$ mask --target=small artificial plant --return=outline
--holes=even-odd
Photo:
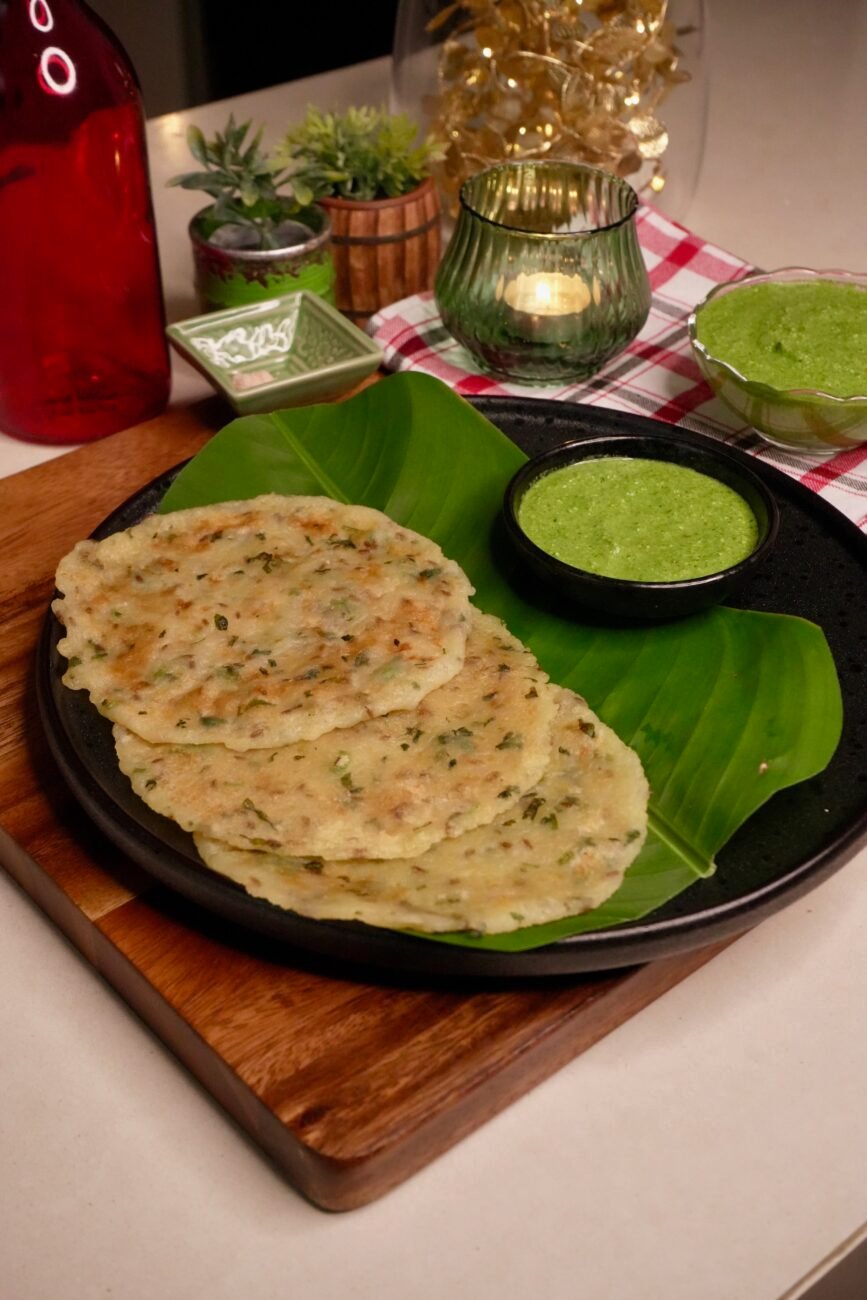
[[[264,249],[281,247],[280,226],[293,214],[310,205],[316,197],[312,189],[285,158],[267,154],[261,149],[262,127],[248,143],[247,138],[252,123],[236,124],[231,115],[224,132],[207,141],[201,130],[193,125],[188,128],[187,141],[191,153],[205,170],[184,173],[171,178],[167,184],[202,191],[215,200],[200,222],[201,232],[207,240],[219,228],[226,225],[242,226],[255,237],[255,246]]]
[[[368,107],[350,108],[343,114],[323,113],[309,106],[304,121],[288,131],[276,154],[291,170],[293,185],[300,185],[317,198],[334,197],[365,201],[401,196],[415,189],[429,173],[430,164],[442,156],[441,150],[430,137],[416,144],[417,127],[405,114],[389,115],[385,110]]]

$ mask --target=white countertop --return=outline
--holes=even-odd
[[[384,1200],[346,1216],[328,1216],[304,1203],[161,1045],[0,871],[0,1294],[3,1300],[238,1300],[339,1300],[425,1300],[445,1293],[488,1300],[778,1300],[867,1219],[867,1033],[867,855],[867,849],[828,882],[748,936]],[[864,232],[867,207],[867,0],[794,0],[778,5],[718,0],[710,26],[711,114],[704,169],[686,224],[758,264],[867,267]],[[226,120],[225,104],[152,121],[151,158],[169,313],[173,320],[194,310],[185,226],[197,197],[163,187],[163,179],[187,165],[184,130],[191,119],[209,131]],[[387,64],[381,62],[242,97],[234,111],[278,126],[312,103],[380,102],[386,95]],[[0,437],[0,474],[12,473],[53,453]],[[178,361],[172,400],[183,403],[209,390]]]

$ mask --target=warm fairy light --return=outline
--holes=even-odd
[[[650,180],[650,187],[656,194],[662,191],[665,185],[665,177],[660,172]]]
[[[455,212],[460,185],[472,174],[513,157],[586,162],[619,175],[637,178],[639,189],[662,190],[652,179],[661,175],[669,142],[660,107],[671,90],[690,76],[680,67],[677,30],[669,18],[670,0],[593,0],[585,6],[579,0],[457,0],[441,12],[457,13],[439,52],[437,102],[431,129],[447,144],[444,159],[433,168],[450,209]],[[440,20],[432,19],[429,28],[436,31]]]

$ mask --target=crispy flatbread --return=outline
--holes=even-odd
[[[208,866],[242,885],[250,894],[312,918],[356,920],[383,927],[436,932],[464,930],[497,933],[551,921],[595,908],[616,890],[644,842],[648,787],[638,757],[571,692],[554,687],[559,702],[549,765],[536,786],[492,823],[439,843],[422,855],[387,861],[328,861],[314,856],[285,858],[271,852],[237,850],[209,837],[195,836],[198,851]]]
[[[115,725],[115,741],[120,765],[138,795],[151,807],[184,827],[241,848],[266,847],[285,854],[335,858],[392,858],[421,853],[438,841],[492,820],[538,780],[548,763],[556,694],[532,655],[497,618],[473,610],[462,672],[428,695],[414,710],[394,712],[312,740],[270,750],[231,751],[221,745],[154,745]]]
[[[59,564],[56,582],[63,597],[52,606],[67,630],[58,647],[70,662],[63,683],[74,689],[86,689],[98,711],[151,742],[218,742],[232,749],[268,748],[314,737],[396,709],[411,708],[458,672],[463,663],[472,588],[464,574],[434,543],[367,507],[344,505],[328,498],[269,495],[149,518],[102,541],[81,541]]]

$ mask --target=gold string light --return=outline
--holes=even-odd
[[[444,145],[444,157],[435,170],[446,204],[454,212],[460,187],[467,177],[499,162],[527,159],[566,159],[590,163],[627,178],[644,169],[643,186],[658,194],[665,185],[664,157],[670,138],[658,110],[674,86],[688,80],[676,42],[678,33],[668,17],[668,0],[455,0],[428,25],[429,32],[450,25],[438,58],[438,94],[428,107],[434,133]]]

